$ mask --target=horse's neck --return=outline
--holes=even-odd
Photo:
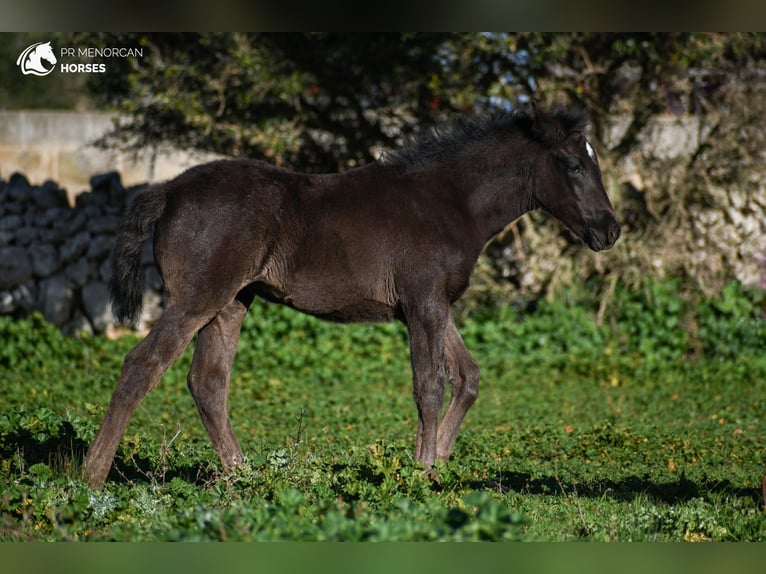
[[[536,207],[536,202],[534,198],[534,183],[529,175],[524,173],[512,174],[501,177],[493,178],[488,174],[474,171],[473,177],[466,179],[465,187],[463,192],[468,199],[468,207],[485,241],[489,241],[510,223]]]

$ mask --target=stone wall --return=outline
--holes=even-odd
[[[125,189],[117,172],[108,172],[90,178],[90,191],[77,195],[74,206],[70,206],[66,193],[56,182],[49,180],[41,185],[31,185],[24,175],[15,172],[7,181],[0,180],[0,315],[23,316],[40,311],[48,321],[60,326],[67,334],[101,333],[111,329],[114,325],[109,301],[110,255],[122,212],[136,187]],[[143,263],[146,268],[145,303],[141,324],[149,324],[160,314],[162,301],[162,281],[153,263],[151,242],[144,247]]]

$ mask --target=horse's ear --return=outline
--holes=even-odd
[[[530,110],[529,114],[534,123],[539,114],[539,107],[537,102],[535,99],[531,99],[530,102]]]
[[[526,111],[526,113],[529,119],[529,123],[528,128],[531,130],[538,126],[540,117],[543,113],[538,104],[536,100],[530,98],[530,101]]]
[[[562,127],[567,134],[575,132],[582,132],[588,124],[588,116],[585,110],[580,108],[577,108],[573,110],[558,109],[554,114],[554,118]]]
[[[527,112],[529,119],[529,123],[527,127],[529,134],[538,141],[544,142],[548,139],[547,135],[549,130],[549,115],[541,108],[533,98],[530,102],[529,111]]]

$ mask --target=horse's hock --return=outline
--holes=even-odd
[[[110,307],[108,284],[111,273],[110,255],[122,211],[135,188],[124,189],[118,173],[112,172],[91,177],[89,191],[78,195],[73,206],[69,204],[66,192],[50,180],[38,186],[31,185],[24,175],[15,172],[8,181],[0,180],[0,315],[22,317],[38,311],[49,321],[71,334],[108,331],[114,324]],[[142,262],[146,269],[145,304],[139,327],[150,324],[161,313],[162,297],[162,284],[153,262],[151,244],[147,244]]]

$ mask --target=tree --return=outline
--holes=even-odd
[[[138,43],[145,47],[145,58],[131,67],[92,79],[91,91],[101,95],[104,104],[114,105],[129,118],[116,130],[111,141],[127,141],[136,146],[168,143],[236,156],[262,157],[306,170],[332,170],[372,160],[379,149],[390,147],[435,111],[432,90],[421,80],[435,74],[439,64],[432,56],[445,37],[439,35],[231,34],[168,34],[119,37],[119,41]],[[100,35],[88,41],[115,42],[114,36]]]

